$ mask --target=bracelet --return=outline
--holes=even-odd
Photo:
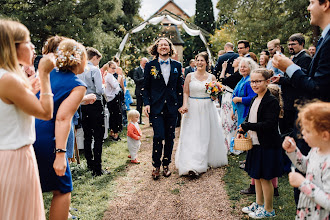
[[[56,149],[55,147],[54,152],[55,153],[66,153],[66,149]]]
[[[52,93],[40,93],[40,96],[44,95],[45,96],[52,96],[53,98],[54,94]]]

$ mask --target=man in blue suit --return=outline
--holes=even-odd
[[[232,74],[234,73],[234,69],[232,66],[234,60],[238,57],[239,57],[239,54],[235,53],[233,49],[234,47],[232,43],[228,42],[227,42],[224,47],[224,49],[226,53],[222,55],[219,57],[216,65],[214,71],[214,75],[215,75],[217,79],[219,79],[222,69],[222,65],[226,60],[228,64],[226,69],[226,73]]]
[[[152,172],[152,176],[155,180],[159,178],[160,174],[160,166],[163,165],[163,175],[168,178],[171,174],[169,169],[169,165],[171,161],[172,151],[174,142],[176,125],[178,113],[178,108],[182,105],[183,99],[183,91],[182,64],[170,58],[174,53],[174,47],[171,41],[167,38],[159,38],[149,49],[149,53],[155,57],[155,59],[147,63],[144,72],[144,79],[143,100],[145,104],[144,112],[152,124],[154,133],[153,142],[152,163],[154,167]],[[162,152],[164,151],[163,157],[161,162]],[[162,144],[165,139],[165,145]]]

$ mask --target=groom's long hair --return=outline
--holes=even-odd
[[[153,45],[148,48],[148,50],[149,54],[150,54],[156,57],[157,59],[159,56],[159,55],[157,51],[159,42],[161,40],[165,40],[169,43],[170,49],[169,55],[171,58],[173,54],[176,54],[176,52],[173,44],[170,39],[169,39],[165,37],[160,37],[162,38],[159,38],[155,41]]]

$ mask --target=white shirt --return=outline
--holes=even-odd
[[[169,58],[166,60],[164,60],[165,62],[168,61],[169,64],[162,64],[160,65],[162,74],[166,85],[167,85],[169,80],[171,67],[170,63],[170,59]],[[161,61],[163,60],[161,59],[159,58],[159,64],[160,62]]]
[[[32,116],[25,113],[24,111],[13,104],[8,104],[4,102],[0,99],[0,150],[13,150],[18,149],[26,145],[30,145],[34,143],[36,138],[35,131],[35,118]],[[0,80],[3,75],[7,73],[7,71],[3,69],[0,69]]]
[[[111,73],[107,73],[106,77],[105,78],[105,85],[106,83],[105,93],[108,102],[112,101],[119,92],[120,91],[120,87],[118,82],[115,77]]]

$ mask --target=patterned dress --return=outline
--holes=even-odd
[[[308,155],[306,157],[302,155],[298,148],[293,152],[287,154],[296,167],[301,171],[306,174],[306,179],[299,187],[300,191],[301,191],[297,208],[297,212],[296,219],[327,220],[330,218],[330,155],[323,155],[319,153],[319,148],[312,148]]]

